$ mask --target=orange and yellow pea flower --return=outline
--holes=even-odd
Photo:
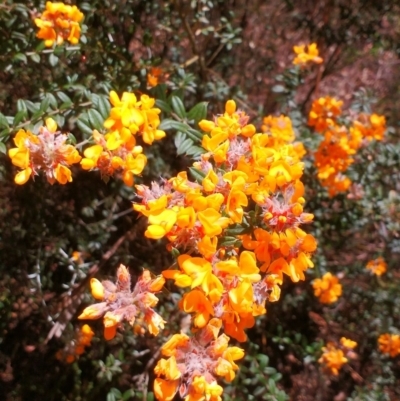
[[[115,91],[110,91],[110,101],[112,105],[109,118],[104,121],[104,127],[111,132],[117,131],[124,141],[132,135],[141,135],[145,143],[151,145],[155,140],[159,140],[165,137],[165,132],[158,129],[160,122],[159,114],[162,113],[160,109],[154,107],[155,103],[155,99],[143,94],[139,100],[134,93],[124,92],[120,98]]]
[[[221,320],[213,318],[203,328],[199,330],[191,338],[184,334],[175,334],[165,343],[161,350],[162,355],[169,359],[159,359],[154,371],[157,376],[154,383],[154,393],[158,401],[172,400],[177,392],[187,401],[193,401],[203,399],[214,401],[222,401],[223,388],[217,383],[217,377],[221,377],[230,382],[235,378],[235,371],[239,368],[234,362],[244,357],[243,349],[228,346],[229,337],[224,334],[218,336],[221,326]],[[184,381],[179,379],[185,377]]]
[[[92,295],[96,300],[103,302],[87,306],[78,318],[81,319],[97,319],[103,316],[104,330],[104,336],[106,340],[110,340],[115,337],[117,329],[124,320],[128,322],[131,326],[134,326],[136,318],[142,319],[146,322],[149,332],[154,335],[158,335],[159,331],[164,328],[165,321],[152,308],[157,304],[158,298],[153,294],[160,291],[165,283],[165,279],[162,276],[152,279],[148,270],[145,270],[132,291],[131,286],[131,277],[127,268],[121,264],[117,270],[117,280],[115,284],[107,280],[101,282],[93,277],[90,282]]]
[[[386,333],[381,335],[380,335],[378,339],[378,344],[380,352],[387,354],[391,357],[393,358],[399,355],[400,355],[400,335],[396,334],[390,334]]]
[[[41,39],[44,39],[46,47],[52,47],[55,42],[57,45],[61,45],[66,39],[72,44],[77,44],[79,41],[81,30],[80,23],[83,19],[84,15],[76,6],[67,5],[61,2],[55,2],[55,3],[48,1],[46,4],[46,10],[37,18],[34,21],[39,30],[36,36]]]
[[[312,284],[314,291],[314,295],[320,299],[318,300],[322,303],[328,304],[336,302],[342,293],[342,286],[339,282],[339,279],[335,276],[334,276],[329,272],[323,275],[322,279],[315,279]]]
[[[66,143],[68,137],[57,130],[57,124],[52,118],[46,118],[45,125],[39,128],[39,134],[35,135],[29,131],[20,129],[13,140],[17,148],[11,148],[8,153],[11,159],[13,164],[22,169],[15,177],[15,183],[19,185],[25,184],[31,176],[37,176],[41,170],[45,173],[47,180],[51,185],[57,182],[61,184],[65,184],[72,181],[72,176],[70,166],[80,161],[81,157],[75,147]]]
[[[332,343],[328,343],[327,346],[322,348],[323,353],[318,362],[323,365],[324,369],[330,374],[337,376],[343,365],[347,363],[348,359],[345,356],[343,350],[339,349]]]
[[[67,344],[64,349],[60,350],[56,353],[56,358],[61,361],[64,361],[68,363],[73,363],[80,354],[81,356],[84,352],[86,347],[90,346],[94,333],[88,324],[84,324],[79,330],[76,334],[74,339]]]
[[[373,260],[372,260],[367,263],[366,268],[368,270],[372,273],[378,276],[380,276],[386,272],[387,270],[387,265],[385,261],[382,257],[379,257]]]
[[[310,62],[318,64],[322,64],[323,60],[319,55],[319,51],[316,43],[312,43],[308,45],[306,50],[306,45],[293,46],[293,50],[296,54],[294,61],[293,59],[293,64],[303,66]]]
[[[322,364],[323,368],[327,373],[332,375],[337,376],[343,365],[350,361],[348,360],[356,358],[356,353],[352,350],[358,345],[357,342],[352,340],[345,337],[340,337],[340,344],[336,345],[336,344],[332,342],[328,342],[326,346],[321,349],[323,353],[318,362]]]

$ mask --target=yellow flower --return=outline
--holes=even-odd
[[[149,225],[144,235],[148,238],[156,239],[160,239],[164,237],[173,227],[177,220],[177,212],[173,210],[167,209],[162,212],[156,215],[149,215]]]
[[[79,23],[83,20],[84,14],[75,6],[67,5],[61,2],[54,3],[48,1],[46,4],[46,9],[39,17],[34,19],[36,26],[40,29],[36,36],[41,39],[45,39],[45,47],[51,47],[55,43],[58,45],[62,44],[66,39],[72,44],[77,44],[79,41],[81,29]]]
[[[103,300],[104,298],[104,288],[101,282],[98,280],[94,278],[91,278],[90,282],[92,295],[96,300]]]
[[[316,43],[312,43],[307,46],[307,50],[305,49],[306,45],[294,46],[293,49],[296,54],[296,56],[293,62],[294,65],[298,65],[303,66],[309,62],[313,62],[317,64],[319,64],[323,62],[323,58],[319,57],[319,52]]]
[[[182,255],[178,257],[178,261],[179,265],[185,274],[189,276],[192,279],[191,286],[192,289],[196,287],[200,286],[207,296],[211,290],[215,289],[222,294],[223,290],[223,286],[221,282],[218,277],[214,275],[212,271],[212,267],[211,263],[206,260],[202,258],[196,257],[191,257],[187,255]]]
[[[320,279],[315,279],[312,284],[314,289],[314,293],[316,297],[318,297],[320,302],[329,304],[337,301],[340,296],[341,296],[342,292],[342,287],[340,283],[338,278],[334,276],[329,272]]]
[[[340,340],[340,344],[344,347],[349,349],[353,349],[357,346],[357,342],[351,340],[344,337],[343,336]]]
[[[142,154],[143,148],[140,146],[135,146],[135,142],[130,135],[127,141],[122,140],[118,133],[115,131],[104,136],[94,129],[93,137],[97,144],[85,149],[84,153],[84,157],[81,162],[81,165],[84,170],[98,169],[103,177],[109,177],[117,174],[121,176],[126,185],[132,186],[134,182],[134,175],[139,175],[143,170],[147,162],[146,156]]]
[[[366,269],[370,270],[372,273],[378,276],[380,276],[386,272],[387,270],[387,265],[383,258],[382,257],[378,257],[377,259],[369,261],[366,266]]]
[[[152,144],[154,140],[159,140],[165,137],[165,132],[157,129],[160,123],[159,115],[161,110],[153,107],[156,100],[146,95],[141,95],[140,100],[138,100],[135,94],[127,92],[123,93],[121,99],[115,91],[110,91],[110,101],[113,106],[110,112],[110,116],[104,123],[104,127],[111,131],[118,131],[120,135],[126,142],[130,135],[142,135],[144,143]]]
[[[93,320],[97,319],[103,315],[107,310],[107,303],[105,302],[101,302],[103,303],[96,304],[86,307],[82,313],[78,316],[78,319],[88,319]]]
[[[219,212],[212,208],[208,208],[203,211],[198,212],[197,216],[203,227],[205,235],[212,237],[221,234],[222,230],[229,225],[229,218],[224,217],[223,218]]]

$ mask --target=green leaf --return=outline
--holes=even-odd
[[[23,112],[26,114],[27,114],[27,107],[24,101],[25,100],[19,99],[17,102],[17,111],[20,112],[22,111]]]
[[[40,55],[36,53],[30,55],[31,60],[35,62],[35,63],[39,63],[41,60]]]
[[[65,94],[66,93],[59,91],[61,92],[57,92],[57,95],[62,102],[65,103],[70,103],[71,105],[72,101],[69,96]]]
[[[53,67],[54,67],[58,64],[59,60],[59,58],[55,55],[52,53],[49,56],[49,64]]]
[[[193,167],[189,167],[189,170],[192,176],[197,182],[201,184],[205,177],[205,174],[201,171]]]
[[[179,122],[172,119],[166,119],[162,121],[158,128],[158,129],[163,130],[168,130],[173,129],[178,131],[185,132],[190,128],[186,123]]]
[[[190,139],[186,138],[187,139],[175,141],[175,143],[177,150],[177,154],[180,155],[185,154],[188,150],[190,148],[193,146],[193,142]],[[181,133],[179,132],[179,134],[183,134]]]
[[[208,102],[201,102],[196,105],[187,113],[187,117],[189,120],[193,120],[197,123],[202,120],[206,118],[207,114],[207,108]]]
[[[61,128],[61,126],[62,128],[65,122],[65,117],[59,114],[55,115],[51,117],[56,121],[57,125],[59,128],[60,130]]]
[[[24,101],[27,108],[31,113],[34,113],[38,111],[40,107],[40,104],[36,103],[33,103],[33,102],[29,100],[26,100]]]
[[[96,106],[98,109],[101,115],[104,120],[108,118],[110,113],[111,107],[108,97],[104,96],[99,96]]]
[[[91,135],[93,130],[91,126],[90,127],[89,119],[87,113],[82,113],[79,117],[77,121],[77,125],[78,127],[84,134]]]
[[[18,125],[24,118],[28,114],[25,111],[21,110],[22,111],[18,111],[14,118],[13,123],[13,125],[14,127]]]
[[[167,99],[166,93],[167,91],[167,85],[163,83],[156,86],[156,87],[152,89],[152,93],[153,93],[155,98],[158,100],[166,101]]]
[[[2,141],[6,142],[9,138],[9,137],[11,130],[8,128],[5,129],[1,131],[0,132],[0,137]]]
[[[46,99],[43,99],[40,105],[40,111],[45,112],[43,113],[47,112],[50,104],[50,99],[48,98],[44,98]]]
[[[27,61],[27,58],[25,54],[21,53],[17,53],[14,57],[15,62],[16,61],[18,60],[19,61],[23,61],[26,65]]]
[[[8,128],[9,126],[6,118],[1,112],[0,114],[0,128]]]
[[[188,128],[185,133],[196,143],[200,143],[202,141],[204,134],[201,132],[192,128],[193,127],[188,127]]]
[[[241,242],[241,241],[236,238],[237,237],[223,236],[221,241],[219,245],[222,246],[236,246],[242,243]]]
[[[173,110],[177,115],[178,117],[182,118],[182,119],[186,117],[186,113],[185,108],[182,101],[179,97],[175,96],[172,96],[171,101],[172,106]]]
[[[6,154],[7,152],[6,146],[5,143],[1,142],[0,143],[0,153]]]
[[[49,101],[49,106],[50,104],[52,108],[56,109],[58,107],[58,103],[56,97],[51,93],[46,93],[45,96]]]
[[[239,226],[240,227],[235,227],[227,229],[226,232],[229,235],[234,236],[243,234],[249,231],[249,227],[245,227]]]
[[[94,109],[90,109],[88,112],[89,120],[92,127],[100,131],[101,130],[103,129],[104,118],[102,116],[98,111]]]
[[[160,99],[156,99],[155,105],[159,108],[164,112],[169,113],[171,113],[172,110],[169,104],[165,101]]]

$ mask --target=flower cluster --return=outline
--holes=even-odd
[[[314,295],[320,299],[318,300],[322,303],[328,304],[336,302],[342,293],[342,286],[339,282],[339,279],[335,276],[334,276],[329,272],[324,274],[322,278],[315,279],[312,284],[314,291]]]
[[[104,330],[104,336],[106,340],[110,340],[115,337],[117,329],[121,324],[125,320],[133,327],[137,318],[143,319],[147,326],[150,333],[154,335],[158,335],[160,329],[163,329],[165,321],[152,309],[158,302],[158,298],[154,295],[161,290],[166,280],[162,276],[152,279],[149,271],[145,269],[142,275],[138,280],[133,290],[131,288],[131,277],[127,268],[121,264],[117,270],[117,280],[115,284],[107,280],[101,282],[94,278],[90,280],[92,295],[96,300],[102,301],[102,302],[88,306],[84,310],[78,319],[97,319],[103,316]]]
[[[152,67],[148,73],[147,74],[147,86],[151,88],[156,86],[163,81],[164,76],[164,72],[162,68],[158,67]]]
[[[57,124],[53,119],[49,118],[45,120],[46,125],[39,128],[39,134],[35,135],[31,132],[20,129],[14,138],[14,142],[17,147],[9,150],[9,155],[13,164],[22,169],[15,177],[15,183],[21,185],[26,183],[30,177],[38,175],[40,170],[44,171],[48,182],[53,185],[56,181],[61,184],[65,184],[72,181],[70,166],[80,161],[81,157],[75,147],[66,143],[68,136],[57,130]]]
[[[154,392],[157,399],[161,401],[171,401],[179,390],[179,396],[188,401],[206,400],[213,401],[220,401],[223,390],[217,383],[216,377],[220,376],[230,383],[235,377],[235,371],[239,368],[234,362],[244,357],[244,351],[237,347],[228,347],[229,337],[224,334],[218,335],[221,327],[221,321],[217,319],[211,319],[203,330],[197,332],[194,336],[190,337],[185,334],[175,334],[164,344],[161,351],[163,356],[169,359],[161,358],[155,368],[156,377],[154,384]]]
[[[195,329],[200,337],[211,322],[219,322],[224,334],[239,341],[246,341],[245,330],[253,326],[255,317],[266,313],[266,302],[278,301],[284,274],[294,282],[305,279],[304,272],[313,265],[310,256],[316,248],[316,242],[313,236],[303,231],[299,226],[312,221],[313,215],[303,212],[304,198],[304,188],[301,179],[304,164],[300,160],[305,148],[292,142],[295,138],[290,118],[283,116],[265,118],[261,134],[257,133],[255,126],[249,123],[249,118],[243,111],[237,110],[235,102],[230,99],[225,106],[225,113],[210,120],[201,120],[199,126],[205,133],[201,144],[205,152],[190,170],[197,179],[192,182],[184,171],[160,184],[153,183],[151,187],[141,185],[136,187],[142,202],[134,205],[134,209],[148,218],[148,227],[144,236],[153,239],[165,238],[169,241],[168,248],[178,255],[176,264],[162,273],[165,278],[173,280],[178,287],[188,288],[179,304],[180,309],[192,315]]]
[[[293,50],[296,54],[294,61],[293,59],[293,64],[303,66],[310,62],[318,64],[322,64],[323,60],[319,55],[319,52],[316,43],[312,43],[308,45],[306,50],[306,45],[293,46]]]
[[[396,334],[390,334],[386,333],[379,336],[378,340],[379,350],[383,353],[387,354],[394,358],[395,357],[399,355],[400,355],[400,335]]]
[[[165,136],[165,132],[157,129],[160,122],[159,116],[160,110],[154,107],[155,99],[151,98],[146,95],[142,95],[139,101],[133,93],[124,92],[121,98],[114,91],[110,91],[110,98],[111,103],[114,107],[111,109],[109,118],[104,122],[104,126],[109,132],[104,135],[95,130],[93,132],[93,138],[96,144],[84,150],[84,157],[81,162],[81,165],[84,170],[98,169],[103,178],[107,179],[111,176],[120,175],[126,185],[132,186],[134,182],[134,175],[139,175],[143,170],[147,162],[147,158],[143,153],[143,147],[137,144],[136,136],[142,136],[143,140],[146,144],[152,144],[154,140],[159,140]]]
[[[317,132],[324,135],[324,138],[320,144],[315,154],[315,162],[318,172],[318,176],[323,186],[327,188],[330,196],[334,196],[339,192],[344,192],[348,190],[351,184],[351,180],[343,174],[354,161],[354,156],[363,143],[373,140],[382,140],[385,129],[385,117],[374,114],[371,115],[361,114],[350,124],[338,123],[342,113],[341,109],[343,102],[334,98],[328,97],[323,97],[314,101],[309,116],[308,123]]]
[[[339,346],[332,342],[328,342],[326,346],[321,349],[323,353],[318,362],[323,365],[324,371],[335,376],[338,375],[341,368],[345,364],[351,359],[355,358],[356,356],[353,350],[357,345],[355,341],[342,337],[340,340],[340,344]]]
[[[45,47],[51,47],[55,43],[58,45],[62,44],[66,39],[72,44],[77,44],[79,41],[81,30],[79,23],[83,20],[84,14],[75,6],[67,5],[61,2],[54,3],[49,1],[46,4],[46,10],[37,18],[34,21],[39,30],[36,36],[41,39],[45,39]]]
[[[380,276],[386,272],[387,270],[387,265],[385,261],[382,257],[378,257],[377,259],[372,260],[367,263],[366,268],[367,269],[371,271],[371,273],[376,274],[374,275]]]
[[[90,346],[94,333],[88,324],[84,324],[81,328],[77,333],[76,338],[71,341],[64,349],[60,350],[56,354],[56,358],[61,361],[64,361],[68,363],[73,363],[78,355],[82,355],[84,352],[86,347]]]
[[[194,314],[195,327],[204,327],[212,316],[222,319],[225,333],[240,341],[246,340],[245,329],[254,326],[254,316],[265,313],[265,303],[267,299],[275,300],[279,299],[279,287],[285,274],[295,282],[304,279],[304,271],[313,265],[309,257],[316,247],[316,240],[301,229],[300,225],[311,221],[313,216],[303,212],[303,186],[300,180],[303,166],[293,144],[283,144],[275,139],[280,136],[271,128],[265,133],[258,134],[245,113],[237,110],[234,101],[227,101],[224,115],[216,117],[214,121],[203,120],[198,124],[208,134],[204,135],[202,145],[208,151],[193,167],[202,179],[200,183],[190,181],[184,171],[161,185],[153,184],[151,188],[138,186],[138,193],[142,198],[142,204],[135,204],[133,208],[149,218],[149,226],[145,233],[148,238],[159,239],[165,237],[170,241],[170,247],[186,252],[178,257],[176,269],[170,269],[163,272],[164,277],[174,280],[176,285],[192,289],[185,295],[180,305],[183,310]],[[292,126],[282,125],[283,132]],[[244,245],[241,252],[235,245]]]

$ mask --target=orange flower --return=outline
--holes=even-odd
[[[180,305],[183,310],[188,313],[195,313],[194,322],[195,327],[203,328],[208,322],[211,316],[214,315],[214,310],[210,301],[206,297],[202,291],[198,290],[193,290],[188,293],[184,295]]]
[[[338,375],[340,370],[344,364],[348,362],[348,359],[344,355],[343,351],[335,347],[333,343],[328,343],[327,346],[322,348],[323,353],[318,362],[324,365],[324,367],[328,372],[328,373],[332,374],[336,376]]]
[[[39,30],[36,36],[41,39],[45,39],[45,47],[51,47],[55,43],[58,45],[62,44],[66,39],[72,44],[77,44],[79,41],[81,29],[79,23],[83,20],[84,14],[75,6],[67,5],[61,2],[54,3],[49,1],[46,4],[46,10],[37,18],[34,21]]]
[[[342,293],[342,287],[340,283],[338,278],[334,276],[329,272],[320,279],[315,279],[312,284],[314,289],[314,293],[316,297],[318,297],[320,302],[328,304],[336,302]]]
[[[328,97],[322,97],[316,100],[312,103],[312,107],[309,116],[308,124],[313,127],[317,132],[321,133],[327,129],[327,128],[336,124],[336,119],[341,113],[341,107],[343,102],[334,98]]]
[[[388,354],[393,358],[400,354],[400,335],[394,334],[390,334],[386,333],[379,336],[378,340],[379,350],[383,353]]]
[[[378,276],[380,276],[386,272],[387,270],[387,265],[383,258],[382,257],[378,257],[377,259],[369,261],[366,266],[366,269],[370,270],[372,273]]]

